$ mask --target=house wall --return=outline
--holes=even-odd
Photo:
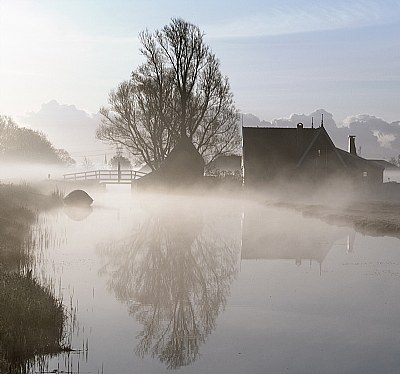
[[[366,160],[336,148],[330,139],[324,128],[304,128],[298,125],[297,129],[291,128],[243,128],[243,173],[245,185],[254,185],[275,182],[287,181],[316,182],[323,180],[333,179],[340,180],[344,178],[356,184],[373,185],[383,183],[383,170],[375,166]]]
[[[338,159],[331,142],[324,136],[319,136],[307,154],[306,158],[302,160],[300,168],[298,165],[300,159],[314,139],[318,135],[319,129],[305,128],[299,127],[296,129],[291,128],[283,129],[272,128],[268,129],[264,128],[246,129],[243,133],[243,156],[244,178],[246,184],[254,184],[294,179],[317,180],[331,174],[339,169],[343,166]]]
[[[256,128],[254,129],[247,129],[243,134],[243,156],[244,180],[249,184],[255,184],[273,180],[284,176],[288,177],[293,174],[296,165],[297,155],[296,142],[292,134],[284,129],[281,133]]]
[[[357,181],[362,183],[366,183],[371,186],[376,185],[381,185],[383,182],[383,169],[373,168],[375,167],[368,167],[368,166],[364,168],[365,170],[359,172],[357,176]]]
[[[306,157],[298,168],[297,173],[311,180],[318,180],[322,178],[331,177],[335,176],[340,171],[344,168],[330,142],[324,137],[317,138],[317,140],[309,151]]]

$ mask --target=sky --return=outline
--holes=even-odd
[[[43,105],[57,109],[57,102],[63,114],[68,107],[95,117],[101,106],[106,105],[108,93],[122,81],[129,78],[130,74],[143,60],[139,51],[138,33],[146,29],[153,31],[169,23],[172,17],[180,17],[199,26],[204,32],[206,42],[221,62],[222,73],[228,77],[237,107],[242,113],[251,113],[266,121],[282,118],[289,118],[292,113],[310,113],[320,108],[332,113],[337,124],[345,123],[349,116],[370,115],[392,122],[400,120],[400,0],[262,0],[197,1],[181,0],[130,0],[0,0],[0,114],[12,116],[22,122],[43,111]]]

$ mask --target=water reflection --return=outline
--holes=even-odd
[[[58,241],[53,241],[51,229],[41,240],[57,250],[43,251],[43,274],[60,281],[59,292],[75,308],[78,322],[73,334],[71,348],[82,349],[82,354],[58,355],[49,361],[48,371],[101,372],[114,373],[130,372],[133,366],[140,373],[164,372],[166,368],[197,372],[206,371],[212,366],[215,372],[265,372],[268,367],[273,372],[291,371],[304,373],[320,372],[350,371],[355,372],[379,372],[379,370],[351,370],[354,355],[367,362],[372,352],[378,356],[374,369],[395,355],[399,305],[398,298],[399,262],[398,241],[358,236],[354,244],[354,230],[331,226],[312,218],[305,219],[298,212],[255,204],[224,201],[214,202],[211,198],[194,201],[168,196],[163,199],[106,195],[87,220],[76,223],[60,211],[58,215],[43,217],[59,237]],[[314,355],[320,346],[327,347],[321,355]],[[364,342],[374,342],[367,351]],[[322,278],[318,272],[320,265],[324,269]]]
[[[86,219],[93,211],[93,210],[91,206],[64,206],[63,211],[71,220],[76,221],[82,221]]]
[[[140,322],[143,328],[138,337],[136,352],[141,357],[148,355],[159,358],[168,368],[173,369],[188,365],[196,359],[201,345],[216,326],[216,318],[225,305],[231,282],[236,274],[239,249],[239,238],[226,236],[218,228],[218,218],[213,211],[208,210],[199,204],[179,201],[179,205],[172,204],[168,206],[151,208],[144,222],[134,231],[130,237],[118,243],[113,243],[103,246],[100,251],[106,262],[101,272],[109,277],[108,286],[120,300],[128,304],[130,313]],[[240,215],[236,214],[236,225],[240,226]]]
[[[353,251],[355,236],[354,230],[342,227],[331,226],[321,221],[314,219],[303,219],[299,217],[297,213],[284,210],[276,210],[271,217],[271,211],[261,207],[254,207],[245,210],[243,222],[242,245],[242,260],[255,259],[280,260],[292,260],[298,267],[304,262],[311,263],[316,262],[321,270],[323,262],[334,245],[338,240],[342,239],[346,240],[347,245],[346,250],[349,253]]]

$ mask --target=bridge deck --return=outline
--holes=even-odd
[[[72,180],[76,181],[83,180],[97,180],[101,183],[130,183],[135,180],[139,179],[148,173],[138,171],[130,170],[94,170],[92,171],[88,171],[72,173],[63,174],[64,180]]]

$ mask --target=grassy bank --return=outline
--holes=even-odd
[[[50,209],[60,204],[61,199],[58,193],[46,196],[27,185],[0,185],[0,373],[24,373],[38,355],[54,353],[65,349],[62,345],[65,322],[64,310],[60,301],[55,299],[50,289],[41,285],[29,275],[29,247],[30,227],[35,222],[38,211]]]
[[[0,270],[16,270],[27,265],[28,259],[28,254],[25,247],[25,242],[29,234],[31,225],[34,223],[38,212],[56,207],[63,203],[60,194],[56,191],[49,195],[44,195],[40,193],[35,189],[27,185],[0,184]]]
[[[15,273],[0,272],[0,351],[4,365],[11,366],[15,372],[23,372],[34,360],[37,355],[55,353],[65,350],[62,345],[64,326],[64,311],[61,302],[55,299],[50,289],[42,286],[35,279]]]
[[[34,211],[51,209],[51,208],[62,204],[62,196],[55,187],[51,192],[52,193],[44,194],[37,189],[27,184],[0,184],[0,215],[4,215],[6,213],[17,211],[22,208]],[[19,219],[21,217],[17,214],[13,217]]]
[[[306,217],[311,217],[318,218],[327,223],[339,226],[346,226],[354,228],[355,231],[365,234],[375,236],[390,236],[400,238],[400,203],[396,202],[391,203],[383,202],[355,202],[349,203],[343,206],[323,205],[316,205],[300,203],[294,203],[278,203],[273,205],[294,209],[301,212]]]

